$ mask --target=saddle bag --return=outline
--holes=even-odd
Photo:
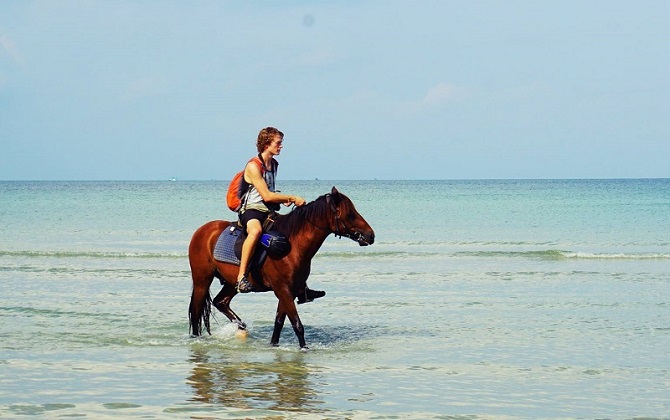
[[[286,236],[279,232],[271,230],[265,233],[261,236],[260,243],[267,251],[268,255],[274,258],[281,258],[287,255],[291,251],[291,246]]]

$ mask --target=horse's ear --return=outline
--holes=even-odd
[[[334,205],[338,205],[340,203],[341,199],[341,197],[339,192],[333,185],[330,195],[333,201]]]

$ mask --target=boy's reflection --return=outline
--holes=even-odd
[[[186,382],[194,389],[193,401],[211,404],[221,404],[228,407],[286,410],[308,410],[317,408],[323,402],[318,400],[314,380],[310,376],[314,374],[314,367],[309,367],[303,362],[304,355],[300,353],[275,353],[270,361],[251,362],[247,360],[234,360],[235,356],[227,354],[221,349],[196,348],[192,352],[191,361],[194,366]]]

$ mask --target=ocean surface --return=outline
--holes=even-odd
[[[208,220],[235,218],[224,204],[226,181],[172,182],[0,182],[0,418],[41,417],[131,418],[404,419],[670,419],[670,179],[634,180],[312,181],[279,181],[279,189],[313,200],[334,186],[350,197],[376,232],[376,244],[364,248],[345,238],[329,237],[313,261],[310,287],[328,291],[324,298],[298,307],[310,350],[301,352],[288,322],[278,348],[269,345],[277,299],[270,293],[236,296],[231,306],[250,326],[249,337],[241,340],[223,315],[218,316],[211,336],[190,338],[187,315],[191,284],[187,250],[191,234]]]

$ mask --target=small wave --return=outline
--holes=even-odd
[[[316,254],[315,259],[370,259],[428,257],[443,257],[448,256],[461,257],[502,258],[506,257],[513,258],[526,258],[552,260],[571,259],[654,260],[661,260],[670,259],[670,253],[598,253],[550,249],[546,250],[516,251],[499,250],[442,252],[426,251],[379,251],[375,252],[343,251],[323,251]],[[20,251],[0,251],[0,257],[51,258],[79,258],[102,259],[180,259],[189,257],[186,252],[131,252],[109,251],[51,251],[24,250]]]
[[[571,251],[559,250],[538,250],[536,251],[471,251],[457,252],[456,255],[461,256],[484,257],[499,257],[522,258],[540,259],[549,260],[578,259],[600,259],[623,260],[639,260],[670,259],[670,253],[595,253]]]
[[[54,309],[14,306],[9,306],[7,307],[0,307],[0,312],[3,312],[19,314],[23,316],[44,316],[54,318],[61,317],[70,318],[74,317],[95,318],[102,318],[110,321],[126,319],[125,318],[115,313],[70,311]]]
[[[633,253],[629,254],[625,253],[595,253],[573,252],[565,252],[565,258],[588,259],[620,259],[643,260],[666,259],[670,259],[670,253]]]
[[[170,259],[182,258],[187,257],[187,253],[171,252],[147,252],[93,251],[57,251],[35,250],[19,250],[15,251],[0,251],[0,257],[6,256],[13,257],[46,258],[107,258],[111,259],[128,258],[130,259],[135,258],[141,259],[154,258],[159,259],[163,258]]]
[[[391,257],[389,258],[412,256],[417,254],[415,252],[395,251],[362,252],[350,251],[324,251],[316,254],[315,258],[336,258],[340,259],[355,258],[384,258]],[[426,255],[426,253],[421,253],[421,255]]]

